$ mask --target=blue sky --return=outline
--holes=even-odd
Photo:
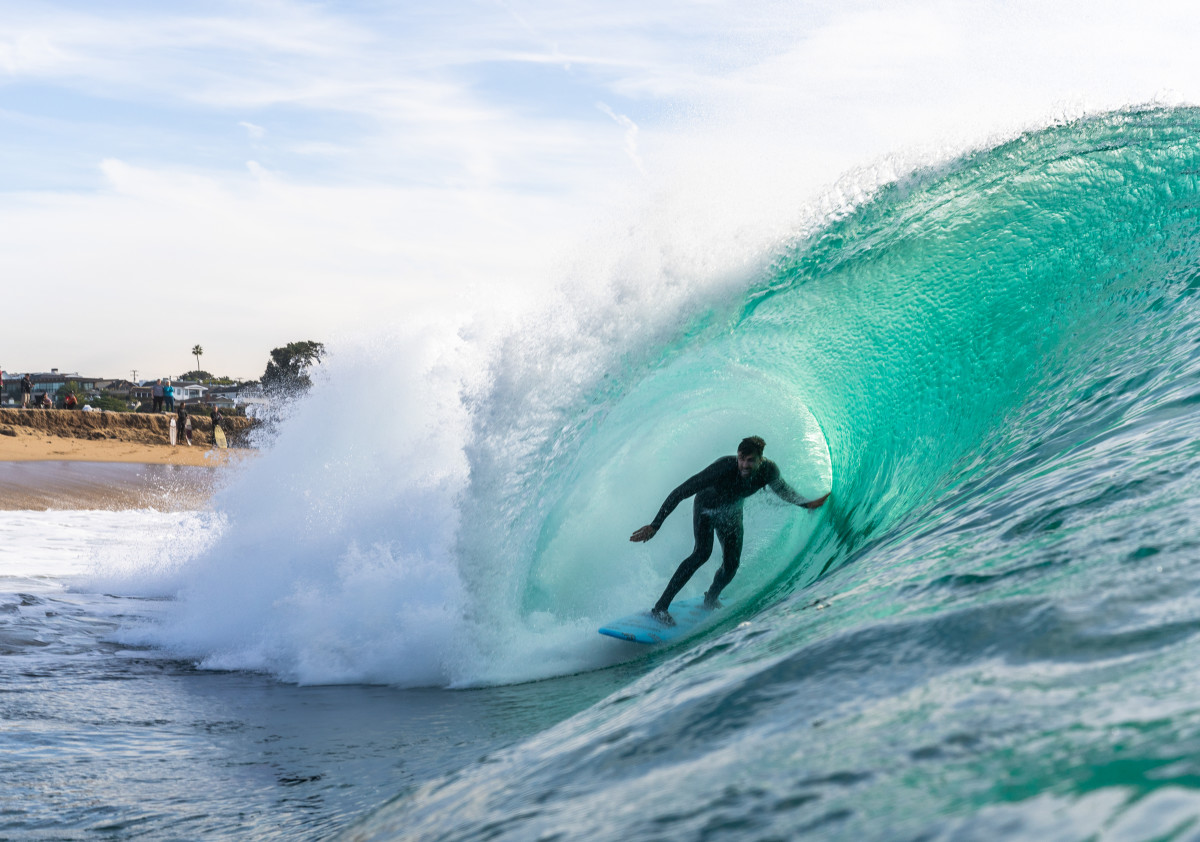
[[[204,367],[237,376],[259,376],[270,348],[296,339],[348,342],[380,325],[490,308],[517,309],[568,278],[563,267],[589,263],[588,248],[611,252],[613,238],[596,236],[655,217],[656,233],[682,251],[726,237],[753,251],[794,226],[804,207],[827,205],[833,184],[868,184],[893,170],[1064,115],[1146,101],[1193,102],[1200,96],[1200,74],[1192,41],[1200,16],[1185,4],[893,2],[517,2],[238,2],[234,3],[0,2],[0,276],[3,280],[0,362],[7,371],[55,367],[103,376],[174,375],[192,367],[191,345],[205,346]]]

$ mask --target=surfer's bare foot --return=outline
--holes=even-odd
[[[663,609],[655,608],[650,613],[653,618],[666,626],[674,626],[675,622],[669,612]]]
[[[712,597],[706,594],[703,604],[703,607],[708,610],[715,610],[723,607],[723,603],[716,597]]]

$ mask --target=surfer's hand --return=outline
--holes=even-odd
[[[818,508],[825,503],[825,502],[830,495],[827,492],[827,494],[817,499],[802,504],[802,507],[810,510]]]
[[[630,537],[630,541],[635,542],[645,542],[651,539],[656,534],[657,530],[653,525],[647,525],[634,532]]]

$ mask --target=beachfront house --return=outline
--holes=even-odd
[[[208,387],[192,382],[172,381],[174,400],[177,407],[182,404],[203,403],[206,398]],[[145,404],[152,404],[154,381],[149,381],[130,389],[130,399]]]
[[[176,404],[185,403],[200,402],[204,401],[206,395],[209,390],[208,387],[195,383],[182,383],[172,383]]]
[[[82,376],[77,373],[65,373],[56,368],[47,373],[30,373],[30,378],[33,384],[32,396],[39,401],[43,393],[49,392],[55,398],[58,391],[69,383],[74,383],[79,391],[78,397],[82,398],[97,391],[96,384],[103,380],[99,378]],[[21,383],[24,372],[5,372],[3,376],[3,403],[7,406],[13,405],[20,406],[22,401]]]

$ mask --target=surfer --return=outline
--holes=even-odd
[[[680,502],[694,494],[693,523],[695,545],[692,553],[680,565],[650,613],[667,626],[675,623],[668,611],[672,600],[712,554],[714,532],[722,547],[722,564],[705,596],[705,607],[719,608],[718,594],[731,582],[739,566],[743,535],[743,503],[746,498],[767,486],[781,499],[800,507],[816,510],[830,495],[807,501],[785,482],[777,465],[762,457],[766,442],[758,436],[746,437],[739,445],[736,456],[721,457],[705,469],[687,480],[670,493],[652,522],[634,532],[629,539],[634,542],[649,541]]]

